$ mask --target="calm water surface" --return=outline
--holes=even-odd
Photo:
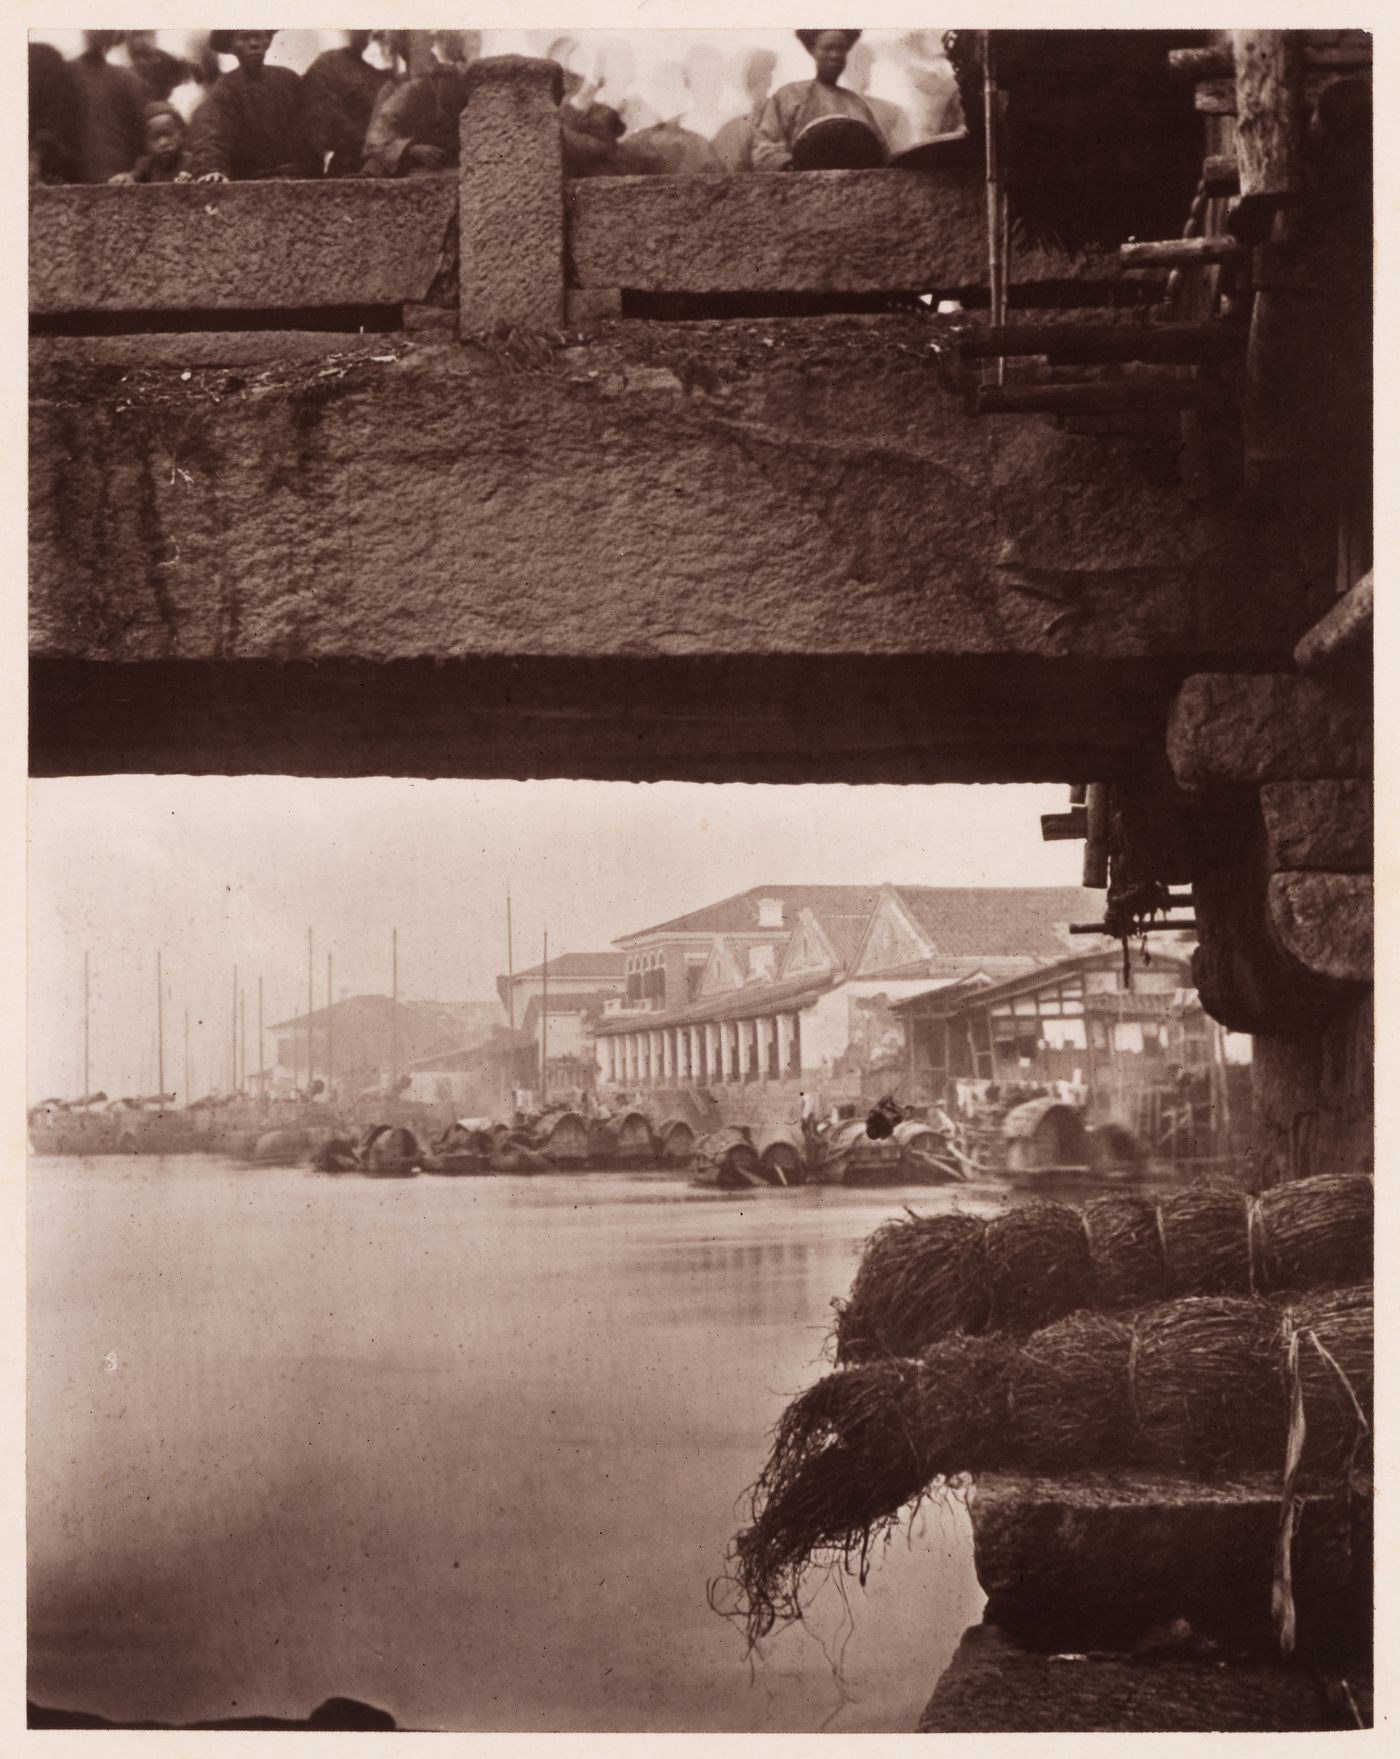
[[[30,1693],[38,1702],[130,1720],[304,1714],[334,1693],[368,1699],[409,1727],[496,1730],[910,1730],[963,1629],[981,1612],[964,1512],[933,1508],[877,1562],[867,1586],[827,1584],[807,1628],[773,1637],[751,1671],[741,1637],[705,1600],[780,1409],[821,1371],[832,1296],[846,1293],[864,1237],[908,1201],[927,1212],[951,1201],[941,1191],[700,1192],[672,1173],[372,1181],[173,1157],[31,1160],[29,1463]],[[995,1208],[997,1193],[959,1192],[961,1207]]]

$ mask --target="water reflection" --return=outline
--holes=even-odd
[[[958,1635],[980,1607],[962,1511],[935,1510],[877,1566],[866,1594],[852,1583],[844,1706],[830,1663],[849,1621],[839,1592],[819,1595],[812,1628],[774,1638],[751,1682],[739,1635],[709,1610],[705,1598],[782,1405],[821,1368],[832,1297],[847,1290],[863,1238],[907,1199],[937,1208],[944,1193],[806,1191],[719,1198],[668,1175],[376,1182],[188,1159],[30,1163],[30,1691],[39,1701],[123,1719],[302,1714],[337,1692],[383,1705],[407,1728],[759,1730],[910,1729]]]

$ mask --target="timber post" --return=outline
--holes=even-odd
[[[475,62],[467,71],[469,95],[460,123],[459,215],[459,333],[464,336],[508,327],[536,331],[560,330],[565,323],[565,226],[562,149],[558,108],[562,95],[562,74],[554,62],[504,55]]]

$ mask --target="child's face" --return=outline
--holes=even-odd
[[[183,130],[175,118],[163,115],[148,119],[145,128],[146,153],[161,163],[170,163],[179,156],[183,137]]]

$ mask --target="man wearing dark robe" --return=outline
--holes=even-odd
[[[190,129],[186,168],[194,180],[211,182],[319,176],[320,166],[306,133],[305,103],[300,77],[290,69],[264,66],[274,31],[237,30],[212,32],[211,45],[216,53],[233,53],[239,67],[218,79],[194,115]]]
[[[139,82],[129,71],[109,65],[107,54],[121,39],[121,31],[84,31],[84,52],[68,63],[77,90],[78,112],[76,182],[107,183],[113,176],[130,170],[144,151],[144,109],[147,99]]]
[[[376,104],[364,142],[363,173],[368,176],[392,177],[439,170],[458,165],[460,155],[459,128],[468,93],[466,67],[480,55],[480,33],[459,31],[434,33],[434,61],[428,70],[387,89]]]
[[[346,46],[324,52],[314,60],[302,78],[309,140],[331,176],[340,177],[358,175],[364,158],[366,134],[380,94],[389,76],[386,71],[373,67],[363,59],[373,33],[366,30],[346,31]]]
[[[48,184],[68,183],[74,179],[77,161],[78,123],[78,95],[71,68],[56,48],[44,43],[29,43],[29,141],[30,181]]]

